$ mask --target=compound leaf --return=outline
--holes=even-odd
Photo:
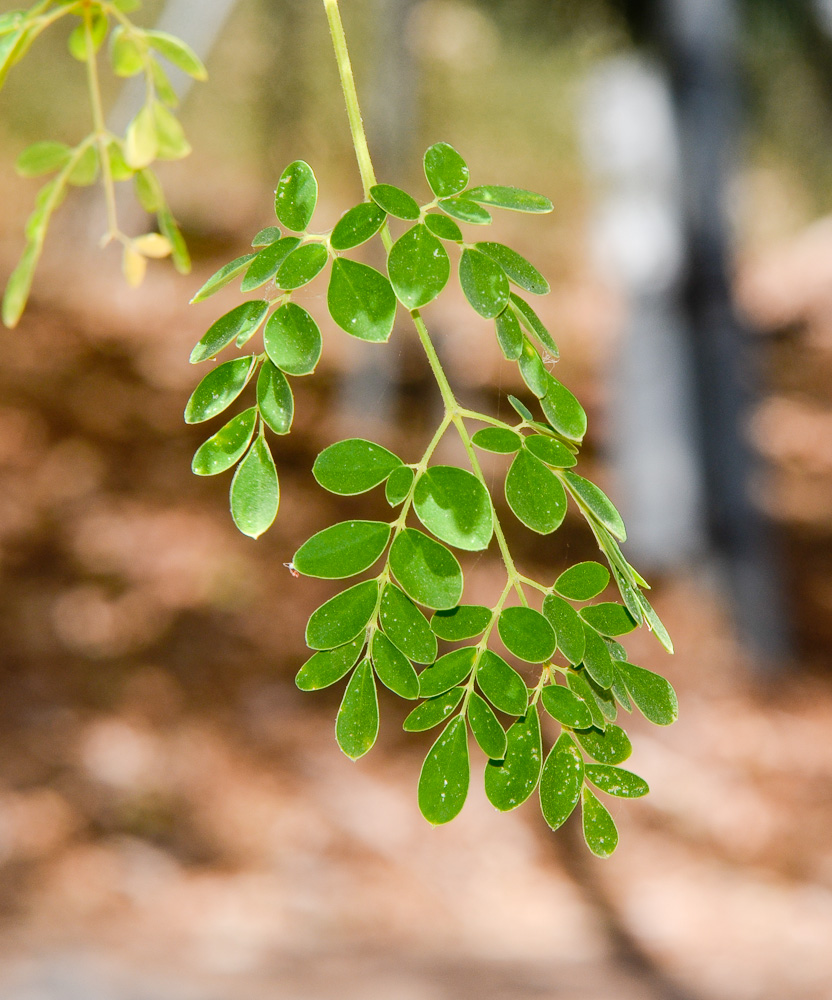
[[[300,238],[292,236],[283,238],[267,244],[255,256],[248,268],[240,286],[242,292],[247,292],[261,286],[275,277],[282,264],[286,259],[300,244]]]
[[[539,435],[531,435],[524,439],[523,444],[533,455],[545,464],[557,468],[566,468],[574,466],[577,460],[575,456],[564,444],[550,437]]]
[[[592,714],[587,704],[570,690],[564,686],[553,684],[543,688],[541,695],[541,701],[548,714],[557,721],[566,726],[580,729],[589,728],[593,723]]]
[[[283,290],[294,290],[307,284],[315,278],[325,266],[329,258],[328,252],[322,244],[316,243],[306,243],[297,247],[290,252],[281,264],[275,276],[275,283]]]
[[[432,234],[438,238],[454,242],[463,242],[463,235],[458,225],[451,219],[446,216],[435,213],[428,213],[423,221]]]
[[[568,439],[572,441],[580,442],[586,433],[587,423],[586,413],[577,399],[570,391],[547,372],[547,393],[540,399],[540,404],[546,418],[554,429]]]
[[[557,360],[559,356],[559,351],[557,346],[547,329],[534,310],[524,299],[512,292],[510,296],[511,300],[511,313],[540,343],[553,359]]]
[[[579,498],[585,508],[616,538],[622,542],[626,541],[626,529],[623,521],[618,511],[602,490],[593,483],[571,471],[567,471],[563,474],[565,480],[573,494]]]
[[[253,254],[247,254],[233,260],[226,264],[217,271],[203,284],[190,301],[193,304],[203,301],[228,284],[244,271],[257,255]]]
[[[593,729],[575,732],[576,737],[587,754],[600,763],[609,764],[621,764],[632,754],[632,745],[626,733],[618,726],[610,723],[603,732]]]
[[[609,650],[606,644],[599,634],[588,624],[584,623],[585,641],[585,650],[583,660],[583,664],[590,677],[605,690],[610,687],[614,678],[613,664]]]
[[[627,798],[635,798],[642,797],[649,793],[649,787],[646,781],[628,770],[602,764],[587,764],[585,770],[587,779],[603,791],[613,796]]]
[[[617,667],[623,678],[632,700],[647,719],[657,725],[670,725],[678,718],[678,702],[674,689],[666,679],[651,671],[627,662],[618,662]]]
[[[495,319],[496,335],[501,350],[505,358],[510,361],[515,361],[519,359],[523,351],[524,339],[520,324],[513,309],[505,309]]]
[[[580,612],[581,617],[598,632],[605,636],[611,637],[627,634],[637,628],[637,622],[624,606],[613,602],[604,602],[583,608]]]
[[[483,450],[499,454],[509,454],[516,453],[522,446],[522,437],[512,430],[495,427],[489,427],[477,431],[472,438],[473,444]]]
[[[390,506],[394,507],[404,502],[410,491],[414,477],[414,470],[406,466],[398,466],[388,477],[385,487],[385,497]]]
[[[553,594],[548,594],[544,599],[542,609],[556,633],[559,647],[568,660],[574,664],[580,663],[583,659],[585,648],[585,635],[583,623],[575,610],[563,599]]]

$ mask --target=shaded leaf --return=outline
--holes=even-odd
[[[485,253],[499,264],[509,279],[518,286],[534,294],[540,295],[547,294],[550,290],[548,282],[532,264],[516,251],[500,243],[492,242],[479,242],[475,244],[477,249]]]
[[[614,822],[610,814],[588,787],[584,787],[582,791],[582,821],[584,837],[587,845],[594,854],[601,858],[608,858],[615,850],[618,843],[618,833]]]
[[[607,723],[604,715],[594,695],[593,688],[583,671],[569,670],[566,677],[570,689],[587,707],[591,715],[592,725],[602,732],[606,729]]]
[[[504,761],[489,761],[485,770],[485,791],[490,802],[503,812],[516,808],[532,794],[538,783],[542,767],[542,744],[539,720],[536,707],[531,707],[525,715],[512,724],[507,733],[507,747]]]
[[[633,701],[647,719],[657,725],[670,725],[678,718],[678,702],[674,689],[666,679],[646,669],[627,662],[618,662],[617,668],[622,676]]]
[[[574,664],[580,663],[583,659],[585,648],[585,635],[583,623],[574,609],[561,598],[549,593],[544,599],[542,609],[556,633],[559,648],[570,662]]]
[[[492,185],[485,185],[470,189],[466,193],[466,197],[471,200],[480,204],[527,213],[549,213],[553,208],[551,201],[543,196],[526,190],[510,186]]]
[[[372,659],[377,676],[386,687],[404,699],[413,700],[419,696],[419,680],[411,661],[381,632],[375,631],[372,641]]]
[[[546,618],[534,609],[519,606],[506,608],[501,612],[498,622],[498,630],[501,638],[509,651],[522,660],[532,663],[541,663],[551,658],[555,651],[556,645],[555,633]]]
[[[500,266],[488,256],[475,249],[467,248],[462,253],[459,265],[459,281],[466,298],[474,310],[485,318],[493,318],[503,311],[509,299],[509,285],[507,277]]]
[[[519,321],[540,343],[553,359],[557,360],[559,356],[559,350],[551,335],[533,308],[513,291],[510,296],[512,312]]]
[[[507,748],[507,741],[505,732],[490,706],[473,690],[470,696],[467,710],[468,720],[471,730],[478,744],[488,758],[494,760],[504,760]]]
[[[431,628],[438,637],[448,641],[459,641],[481,635],[491,620],[491,611],[487,607],[476,605],[461,605],[454,608],[436,612],[432,617],[430,623]]]
[[[243,332],[248,333],[257,329],[267,314],[270,304],[264,300],[253,300],[241,304],[228,312],[215,321],[193,349],[190,356],[190,363],[194,364],[215,356]]]
[[[592,714],[587,704],[568,688],[554,684],[544,687],[541,694],[541,702],[550,716],[562,724],[571,728],[589,728],[593,723]]]

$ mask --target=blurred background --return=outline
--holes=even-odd
[[[304,0],[155,0],[138,16],[178,32],[205,56],[212,78],[186,95],[183,116],[195,152],[162,176],[195,258],[190,278],[156,263],[138,292],[120,282],[118,252],[94,249],[103,227],[97,191],[73,193],[58,216],[21,327],[3,332],[0,371],[0,672],[0,996],[5,1000],[338,1000],[564,999],[575,1000],[827,1000],[832,994],[832,96],[832,4],[818,0],[348,0],[343,10],[379,177],[426,195],[420,160],[426,145],[445,139],[467,157],[475,183],[510,183],[547,193],[556,205],[551,217],[499,217],[490,237],[516,246],[548,276],[554,291],[538,305],[562,352],[556,374],[585,402],[591,425],[581,469],[611,491],[631,529],[626,553],[649,578],[678,653],[668,658],[646,632],[627,642],[633,661],[669,675],[680,695],[680,722],[661,732],[633,719],[633,767],[653,788],[646,801],[612,803],[622,845],[607,863],[587,855],[575,819],[553,836],[531,803],[504,817],[482,795],[479,760],[465,812],[448,828],[430,829],[418,815],[414,786],[432,734],[402,735],[403,706],[382,695],[382,733],[373,754],[354,765],[339,753],[331,732],[341,690],[303,696],[294,688],[306,615],[333,591],[325,582],[291,578],[283,564],[309,534],[384,499],[335,499],[318,488],[309,472],[315,453],[338,436],[361,433],[413,459],[435,426],[439,400],[415,340],[404,326],[385,349],[355,343],[331,325],[317,376],[297,381],[294,432],[275,446],[283,497],[277,524],[256,544],[236,533],[227,512],[228,477],[192,478],[189,458],[205,434],[180,418],[197,376],[186,357],[208,324],[238,301],[233,288],[193,308],[186,303],[205,278],[269,224],[275,179],[289,160],[307,158],[321,179],[320,228],[361,198],[321,5]],[[13,159],[35,138],[75,141],[88,130],[82,69],[64,57],[65,35],[56,27],[12,73],[0,98],[0,278],[13,269],[36,184],[15,177]],[[505,393],[527,394],[484,323],[450,290],[424,312],[450,374],[468,404],[506,414]],[[594,549],[576,517],[548,540],[511,532],[522,565],[547,581]],[[490,553],[469,567],[469,599],[491,590],[499,567]],[[131,94],[108,80],[112,120],[130,115]],[[305,300],[325,325],[325,284],[314,282]]]

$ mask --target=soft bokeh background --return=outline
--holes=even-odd
[[[159,263],[138,292],[120,283],[117,253],[93,249],[102,228],[97,192],[74,192],[58,217],[21,327],[2,334],[0,374],[0,670],[0,996],[5,1000],[280,1000],[484,998],[826,1000],[832,995],[832,656],[832,134],[832,9],[824,0],[618,3],[608,0],[343,0],[379,175],[422,193],[420,151],[440,138],[460,148],[478,182],[512,183],[546,192],[557,206],[547,218],[499,217],[492,237],[516,245],[548,275],[554,292],[539,306],[562,350],[557,373],[587,405],[591,425],[583,467],[617,497],[634,532],[629,554],[654,581],[655,602],[678,646],[672,659],[645,633],[627,642],[634,661],[668,674],[680,692],[680,722],[664,731],[633,720],[633,768],[652,784],[647,800],[611,804],[622,834],[619,852],[602,864],[582,850],[576,821],[552,836],[533,805],[498,816],[482,795],[478,759],[467,808],[450,827],[431,830],[418,815],[414,785],[430,738],[401,734],[402,706],[382,695],[383,732],[373,754],[353,765],[337,751],[331,728],[341,691],[302,696],[294,687],[305,617],[333,588],[289,575],[283,564],[310,533],[381,500],[337,501],[316,487],[309,470],[315,454],[337,436],[359,432],[412,457],[431,431],[439,403],[425,364],[406,326],[386,350],[357,344],[329,325],[320,372],[297,386],[296,428],[275,446],[283,493],[278,524],[256,544],[236,533],[227,512],[228,476],[199,481],[188,470],[202,428],[185,428],[180,415],[198,374],[186,363],[190,348],[236,292],[188,307],[193,291],[267,223],[276,175],[294,157],[308,158],[321,178],[321,227],[361,198],[322,10],[310,0],[238,0],[208,58],[212,80],[189,94],[183,113],[195,153],[162,173],[194,254],[194,275],[183,279]],[[34,48],[0,94],[0,274],[11,272],[36,186],[13,173],[13,158],[34,138],[75,139],[88,128],[81,69],[64,58],[62,28]],[[526,393],[481,323],[451,290],[425,314],[462,397],[505,414],[505,392]],[[586,532],[572,516],[551,540],[512,533],[522,564],[545,579],[593,551]],[[147,24],[163,12],[195,40],[220,3],[146,3]],[[489,554],[470,565],[470,597],[489,592],[499,568]],[[313,283],[306,298],[324,325],[325,285]],[[740,404],[708,393],[736,386]]]

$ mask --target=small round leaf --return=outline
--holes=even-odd
[[[379,445],[363,439],[353,438],[338,442],[328,447],[317,456],[312,471],[317,482],[326,490],[341,495],[355,495],[368,491],[381,483],[396,469],[402,466],[401,460],[391,452]]]
[[[310,222],[317,203],[318,185],[312,168],[304,161],[298,160],[286,167],[279,180],[275,194],[275,212],[280,222],[288,229],[295,232],[304,232]]]
[[[471,472],[452,466],[431,466],[419,477],[414,493],[414,509],[422,524],[440,539],[460,549],[471,551],[479,551],[488,547],[493,533],[493,511],[488,491]]]
[[[269,447],[263,437],[258,436],[235,472],[230,491],[230,501],[232,517],[239,530],[249,537],[258,538],[274,521],[278,511],[280,494],[277,472]]]

